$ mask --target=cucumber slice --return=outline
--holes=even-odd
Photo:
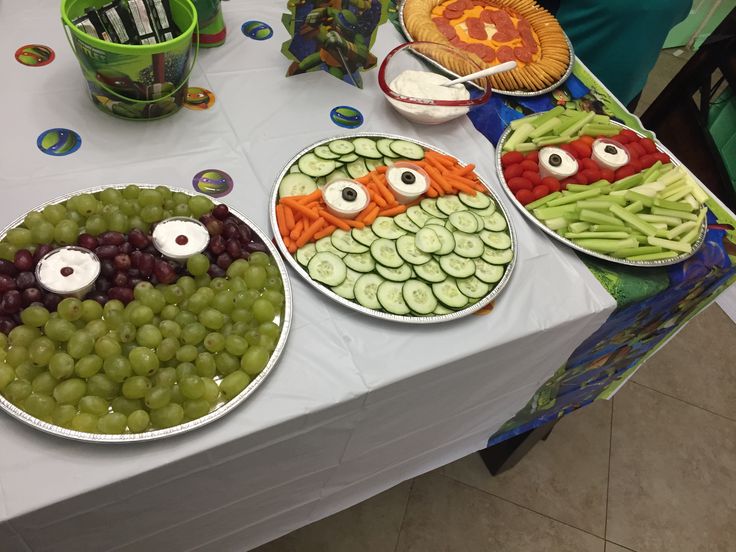
[[[482,256],[484,249],[484,244],[480,237],[475,234],[469,234],[461,232],[454,232],[453,236],[455,240],[455,244],[454,253],[462,257],[469,258],[477,258]]]
[[[357,160],[360,157],[356,154],[354,153],[351,153],[344,155],[339,158],[339,161],[343,163],[349,163]]]
[[[437,299],[449,308],[458,309],[463,307],[468,304],[468,299],[459,289],[454,278],[448,278],[442,282],[433,284],[432,285],[432,290]]]
[[[393,140],[384,138],[377,140],[376,144],[378,151],[382,153],[384,157],[396,158],[400,156],[392,150],[390,146]]]
[[[368,170],[371,171],[375,170],[376,168],[380,166],[384,166],[384,164],[382,158],[380,159],[375,159],[367,158],[366,160],[365,158],[365,163]]]
[[[481,215],[484,221],[485,229],[491,231],[502,231],[507,228],[507,224],[504,218],[500,212],[495,212],[489,216]]]
[[[513,257],[513,253],[511,249],[498,250],[486,247],[482,256],[483,260],[491,264],[498,265],[504,265],[510,263]]]
[[[409,314],[411,310],[404,300],[402,290],[404,284],[396,282],[384,281],[379,287],[377,293],[377,297],[383,309],[390,313],[398,315],[404,315]]]
[[[341,229],[337,229],[331,234],[330,238],[333,246],[337,249],[345,253],[364,253],[368,251],[368,247],[356,241],[355,240],[350,232]]]
[[[279,197],[285,197],[305,195],[313,192],[318,188],[314,180],[305,174],[299,173],[287,173],[282,179],[279,185]]]
[[[330,289],[339,296],[351,300],[355,299],[354,287],[357,280],[363,275],[360,273],[347,268],[347,274],[344,281],[338,286],[334,286]]]
[[[417,248],[414,236],[407,235],[399,237],[396,242],[396,248],[399,254],[404,260],[413,265],[421,265],[431,260],[431,256],[428,254],[421,251]]]
[[[447,218],[447,215],[438,209],[436,205],[437,200],[433,198],[425,198],[420,201],[421,208],[432,216],[441,219]]]
[[[409,219],[415,224],[420,227],[424,226],[429,218],[431,218],[429,214],[418,206],[414,204],[414,206],[408,208],[406,212]]]
[[[314,148],[313,153],[322,159],[333,160],[337,159],[341,156],[331,151],[327,145],[321,145]]]
[[[331,287],[338,286],[344,281],[347,275],[347,268],[339,256],[329,252],[317,252],[308,263],[308,273],[313,280],[323,283]]]
[[[445,280],[448,277],[442,269],[440,265],[436,260],[433,259],[428,262],[421,265],[416,265],[414,268],[417,276],[430,283],[438,283]]]
[[[464,258],[452,253],[440,257],[439,262],[441,269],[450,276],[457,278],[466,278],[474,274],[476,270],[476,266],[472,259]]]
[[[490,286],[474,276],[470,276],[472,277],[457,280],[458,287],[465,296],[476,299],[484,297],[490,290]]]
[[[358,159],[354,161],[347,164],[346,167],[347,171],[351,177],[355,179],[363,177],[369,173],[364,161],[362,158],[358,158]]]
[[[322,159],[312,153],[307,153],[298,160],[298,165],[301,172],[307,175],[314,177],[326,176],[335,169],[334,161]]]
[[[454,251],[455,247],[455,240],[451,232],[444,227],[440,226],[436,226],[432,225],[432,229],[437,235],[441,245],[441,248],[435,253],[438,255],[445,255],[450,253]]]
[[[405,263],[397,268],[386,267],[376,262],[375,269],[378,274],[387,280],[398,282],[402,282],[407,280],[413,276],[411,266]]]
[[[347,267],[353,270],[362,273],[372,272],[376,266],[375,261],[368,251],[364,253],[351,253],[345,256],[343,260]]]
[[[349,154],[353,152],[355,148],[351,142],[346,140],[339,139],[329,142],[327,145],[330,150],[336,154],[341,155]]]
[[[490,264],[480,259],[474,259],[475,269],[475,277],[476,277],[483,282],[490,284],[494,284],[500,280],[504,274],[505,268],[504,266]]]
[[[382,238],[391,239],[396,239],[406,234],[407,232],[399,227],[391,217],[377,217],[371,226],[371,228],[376,235]]]
[[[383,161],[386,166],[388,167],[393,166],[396,160],[390,157],[384,157]]]
[[[381,238],[373,242],[370,247],[371,256],[379,263],[390,268],[397,268],[404,264],[404,260],[398,254],[395,241]]]
[[[402,229],[408,232],[415,233],[419,231],[420,227],[413,222],[408,217],[405,213],[401,213],[393,217],[394,223]]]
[[[448,195],[437,198],[436,203],[437,209],[448,216],[454,212],[468,210],[468,207],[461,202],[456,195]]]
[[[295,164],[290,167],[288,172],[291,173],[299,173],[301,172],[298,167],[298,164]]]
[[[490,206],[492,200],[486,193],[480,192],[473,196],[462,192],[458,194],[458,197],[461,202],[469,207],[476,209],[484,209]]]
[[[343,171],[338,169],[329,174],[325,179],[326,184],[336,180],[350,180],[349,175]]]
[[[355,284],[354,289],[355,298],[358,303],[366,308],[375,309],[380,309],[381,305],[377,297],[378,288],[384,283],[384,279],[374,273],[369,273],[359,277]]]
[[[511,240],[509,234],[505,232],[494,232],[483,230],[479,235],[482,241],[488,246],[495,249],[502,250],[510,248],[511,244]]]
[[[445,224],[445,228],[449,231],[451,232],[455,232],[456,230],[456,229],[448,220]]]
[[[417,249],[425,253],[436,253],[441,249],[442,245],[436,232],[428,226],[426,226],[417,232],[415,239]]]
[[[307,243],[296,251],[296,258],[299,263],[304,266],[307,266],[312,257],[317,253],[316,247],[314,243]]]
[[[324,177],[319,177],[316,179],[316,183],[319,188],[321,189],[326,183],[326,177],[322,176]]]
[[[466,212],[476,219],[477,225],[478,230],[482,230],[484,228],[485,224],[483,218],[474,211],[470,210]]]
[[[328,236],[315,241],[316,252],[330,252],[336,255],[341,258],[347,254],[334,247],[331,240],[330,236]]]
[[[383,155],[377,148],[376,143],[373,139],[363,137],[357,138],[352,141],[355,148],[355,153],[363,157],[375,159],[382,159]]]
[[[454,312],[453,310],[449,309],[440,303],[434,311],[433,314],[436,315],[443,315],[450,314]]]
[[[469,211],[457,211],[449,215],[449,220],[452,225],[461,232],[470,233],[476,233],[482,226],[479,227],[476,217]],[[483,222],[481,219],[481,225]]]
[[[419,314],[424,315],[432,313],[436,308],[438,304],[437,300],[432,291],[429,285],[418,280],[409,280],[403,284],[402,295],[405,302],[412,311]]]
[[[425,224],[425,227],[434,225],[435,226],[440,226],[444,228],[445,224],[446,221],[442,219],[438,218],[429,218]]]
[[[399,157],[403,157],[414,160],[420,160],[424,158],[424,148],[416,144],[402,140],[394,140],[389,146],[391,150]]]
[[[369,226],[363,228],[356,228],[352,229],[351,233],[354,239],[358,242],[366,246],[370,246],[378,238]]]
[[[476,214],[482,217],[489,216],[496,212],[497,207],[494,201],[491,201],[487,207],[483,209],[472,209]]]

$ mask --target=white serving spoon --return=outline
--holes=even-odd
[[[515,69],[517,65],[516,61],[508,61],[492,67],[475,72],[469,75],[458,78],[441,85],[447,87],[466,82],[472,80]]]

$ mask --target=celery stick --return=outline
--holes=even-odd
[[[692,221],[688,221],[683,223],[676,226],[667,232],[666,238],[671,240],[679,236],[688,232],[694,228],[697,228],[696,222]]]
[[[689,194],[682,198],[682,199],[693,207],[694,210],[699,209],[701,206],[699,202],[690,194]]]
[[[628,239],[632,236],[627,232],[621,231],[619,232],[569,232],[565,234],[565,237],[571,239],[599,238],[610,239]]]
[[[609,127],[597,126],[586,124],[582,128],[579,135],[600,136],[613,136],[617,135],[621,130],[617,127]]]
[[[546,112],[542,113],[536,118],[532,124],[534,125],[536,129],[539,129],[542,125],[564,113],[564,108],[561,106],[557,106]]]
[[[647,185],[643,185],[632,188],[630,190],[626,190],[626,193],[632,192],[646,196],[653,199],[656,195],[658,190],[651,187],[651,184]]]
[[[598,198],[586,200],[582,200],[577,202],[577,206],[582,209],[582,208],[598,210],[602,209],[607,211],[610,205],[616,204],[623,205],[624,202],[611,201],[610,196],[603,198]]]
[[[678,211],[691,212],[692,210],[689,204],[681,202],[671,201],[663,199],[655,198],[654,201],[655,206]]]
[[[640,218],[637,214],[632,213],[617,205],[613,205],[609,208],[612,213],[642,233],[648,236],[652,236],[656,233],[656,229],[649,223]]]
[[[526,153],[537,150],[537,145],[531,142],[524,142],[526,143],[518,144],[516,147],[515,151],[523,153]]]
[[[688,174],[688,179],[693,185],[692,193],[696,200],[702,204],[704,204],[710,198],[706,192],[696,179],[689,175]]]
[[[693,249],[690,243],[683,243],[682,241],[678,241],[670,240],[659,238],[652,236],[648,236],[648,243],[651,245],[660,246],[666,249],[688,253]]]
[[[526,205],[525,208],[530,211],[531,211],[544,205],[550,201],[558,197],[562,196],[561,192],[558,191],[547,195]]]
[[[636,235],[631,235],[641,244],[646,244],[648,243],[647,240],[648,237],[646,235],[638,234],[634,234]]]
[[[671,162],[669,163],[663,164],[660,168],[660,175],[664,175],[666,173],[670,172],[674,167],[674,166]]]
[[[654,234],[659,237],[666,237],[666,233],[669,226],[665,223],[658,223],[654,222],[656,223],[649,223],[658,231]]]
[[[644,220],[651,223],[664,223],[669,226],[676,226],[682,223],[682,218],[670,217],[661,215],[645,214],[638,215]]]
[[[606,115],[600,114],[595,114],[593,118],[593,124],[606,125],[610,125],[611,123],[610,117]]]
[[[516,130],[520,126],[524,124],[528,124],[529,123],[534,124],[536,120],[540,118],[542,114],[536,114],[512,120],[508,125],[512,130]]]
[[[644,171],[641,173],[643,182],[645,183],[649,182],[648,178],[660,168],[662,164],[661,161],[656,161],[656,162]]]
[[[684,185],[686,186],[681,187],[673,192],[669,192],[664,195],[663,199],[674,202],[682,200],[691,195],[692,190],[691,186]],[[698,208],[700,204],[695,199],[695,205],[688,201],[686,201],[694,210]]]
[[[581,119],[565,129],[560,132],[560,136],[565,137],[572,137],[581,129],[593,119],[594,113],[590,112]]]
[[[564,137],[550,136],[544,136],[539,138],[533,138],[532,141],[536,146],[541,147],[552,145],[560,144],[569,142],[569,139]]]
[[[602,179],[595,182],[588,184],[589,189],[590,188],[599,188],[607,190],[611,187],[611,183],[604,179]]]
[[[652,214],[661,215],[684,219],[689,220],[697,220],[697,215],[691,213],[687,213],[680,211],[666,209],[659,207],[654,206],[650,209]]]
[[[664,183],[668,185],[677,181],[686,176],[686,174],[681,167],[676,167],[660,178],[660,182]]]
[[[632,190],[627,190],[624,195],[625,199],[631,202],[641,202],[645,206],[650,208],[653,204],[653,198],[643,194],[638,193]]]
[[[582,192],[586,191],[590,189],[588,185],[584,184],[578,184],[571,183],[567,184],[567,190],[571,192]]]
[[[617,181],[612,184],[612,190],[616,191],[621,190],[626,190],[639,185],[642,181],[642,177],[641,172],[633,175],[626,177]]]
[[[592,231],[597,232],[616,232],[625,230],[629,230],[620,224],[614,225],[595,224],[591,228]]]
[[[636,255],[625,257],[629,260],[638,261],[645,261],[662,260],[677,257],[679,253],[672,251],[662,251],[664,252],[640,255]]]
[[[683,190],[690,192],[691,186],[686,180],[682,179],[672,184],[667,186],[657,194],[659,198],[667,199],[678,194]]]
[[[529,136],[534,129],[532,125],[527,123],[522,125],[516,130],[515,130],[507,140],[503,147],[503,151],[513,151],[515,147],[525,141]]]
[[[536,138],[552,133],[556,128],[560,126],[561,121],[558,117],[554,117],[536,127],[534,131],[530,135],[531,138]]]
[[[662,248],[657,246],[638,246],[640,247],[623,248],[614,252],[614,256],[621,257],[627,257],[635,255],[643,255],[657,253],[662,252]]]
[[[686,234],[678,240],[685,243],[693,243],[697,239],[700,234],[700,226],[692,229]]]
[[[568,227],[568,220],[562,217],[557,217],[559,218],[555,218],[549,219],[544,221],[544,224],[549,228],[556,231]]]
[[[574,110],[565,110],[565,113],[560,117],[562,120],[562,124],[557,128],[558,132],[562,132],[584,118],[588,113]]]
[[[706,216],[707,212],[707,208],[701,208],[697,216],[696,223],[699,227],[701,226]]]
[[[569,224],[569,229],[573,232],[583,232],[591,228],[591,224],[584,222],[576,222]]]
[[[585,209],[582,209],[580,213],[579,219],[582,221],[600,224],[624,226],[624,223],[620,221],[616,218],[612,216]]]
[[[661,174],[661,167],[660,167],[644,178],[644,184],[652,182],[657,181],[659,177]],[[659,160],[658,163],[662,163]]]
[[[573,240],[577,245],[595,251],[609,253],[624,248],[635,247],[637,243],[633,238],[629,238],[618,240],[598,239],[589,239]]]
[[[591,189],[552,200],[549,204],[550,207],[558,206],[576,202],[582,199],[587,199],[601,195],[601,191],[598,187],[598,189]]]
[[[640,201],[634,201],[636,202],[630,204],[625,207],[624,208],[628,211],[634,213],[638,213],[644,209],[644,204]]]
[[[544,207],[536,209],[533,212],[536,218],[543,220],[548,220],[546,219],[561,217],[566,214],[575,213],[577,209],[574,204],[565,205],[556,207]]]

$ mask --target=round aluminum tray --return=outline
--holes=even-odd
[[[447,322],[461,318],[482,309],[497,297],[509,281],[511,274],[516,263],[517,251],[516,234],[507,212],[487,183],[480,179],[506,221],[508,230],[511,237],[512,260],[506,267],[503,277],[487,295],[476,303],[469,307],[449,314],[432,316],[403,316],[370,309],[339,296],[326,287],[312,279],[307,272],[288,251],[279,232],[276,217],[275,209],[278,199],[278,191],[281,180],[288,172],[290,167],[303,155],[311,151],[316,147],[338,139],[352,139],[360,137],[379,138],[384,138],[408,141],[445,155],[451,155],[444,151],[417,140],[397,135],[365,132],[331,137],[312,144],[295,155],[285,166],[276,179],[270,200],[270,217],[275,241],[284,256],[298,274],[310,285],[319,292],[344,306],[373,317],[391,321],[413,324],[426,324]],[[467,163],[458,162],[463,166]]]
[[[14,405],[0,395],[0,408],[15,418],[26,424],[49,434],[73,440],[95,443],[127,443],[157,440],[178,435],[199,428],[216,420],[227,414],[252,395],[273,370],[285,346],[290,329],[292,314],[292,294],[286,267],[277,251],[266,234],[238,211],[230,209],[231,213],[243,221],[262,240],[277,263],[284,286],[284,307],[280,317],[281,333],[275,348],[265,368],[240,394],[227,402],[220,402],[213,410],[203,417],[179,425],[164,429],[152,430],[143,433],[105,434],[92,434],[64,428],[38,419]],[[61,202],[81,193],[95,193],[110,187],[123,189],[127,184],[91,188],[57,197],[38,206],[35,210],[41,210],[47,205]],[[4,238],[7,231],[21,223],[25,217],[24,214],[0,230],[0,239]],[[171,189],[193,196],[198,194],[181,189]],[[154,188],[154,185],[132,183],[142,188]],[[222,203],[210,197],[215,204]]]
[[[672,265],[683,261],[695,254],[704,241],[706,233],[706,221],[702,224],[700,233],[692,248],[691,253],[685,253],[669,259],[650,261],[635,261],[618,258],[582,247],[570,240],[556,233],[541,222],[518,201],[509,188],[503,173],[501,162],[502,150],[503,145],[511,133],[511,128],[507,127],[500,137],[496,150],[496,167],[499,179],[505,192],[514,204],[531,223],[555,239],[578,251],[594,257],[618,264],[641,267],[654,267]],[[658,149],[670,156],[672,163],[677,166],[682,165],[668,149],[663,146],[660,142],[655,140],[656,145]],[[615,124],[632,131],[644,138],[643,134],[620,123],[611,121]]]
[[[569,51],[570,56],[567,68],[561,78],[551,85],[539,90],[534,91],[524,90],[508,90],[491,88],[492,92],[504,95],[518,97],[533,97],[545,94],[554,90],[567,80],[572,73],[574,68],[575,56],[572,44],[566,34],[563,32]],[[462,76],[446,68],[436,61],[429,57],[416,52],[412,52],[416,55],[423,58],[429,63],[453,78],[458,78]],[[398,20],[404,34],[409,41],[415,41],[405,24],[404,17],[404,11],[405,1],[402,1],[398,10]],[[481,88],[471,82],[468,83],[477,88]]]

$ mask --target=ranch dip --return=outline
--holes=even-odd
[[[444,76],[426,71],[406,70],[399,74],[389,85],[394,92],[411,98],[433,100],[468,100],[470,96],[469,92],[463,84],[458,84],[450,87],[440,86],[452,80]],[[455,107],[412,104],[396,100],[389,97],[388,99],[395,109],[411,121],[424,124],[439,124],[468,113],[469,107]]]

